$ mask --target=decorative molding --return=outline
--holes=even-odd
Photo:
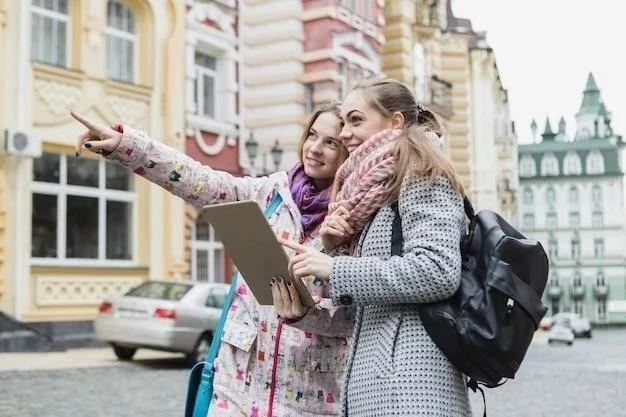
[[[36,302],[38,306],[58,306],[99,304],[102,300],[108,296],[121,294],[144,281],[140,278],[135,277],[119,278],[89,278],[67,277],[41,277],[36,279]]]
[[[111,110],[115,116],[115,120],[123,121],[126,124],[134,126],[140,126],[143,118],[147,115],[149,107],[147,103],[144,101],[116,96],[111,96],[107,98],[107,102]]]
[[[332,40],[333,50],[335,57],[340,57],[344,58],[348,61],[374,73],[380,72],[380,55],[365,38],[362,32],[353,31],[334,34]],[[348,49],[343,45],[349,45],[363,52],[365,56],[360,55],[352,50]]]
[[[234,16],[230,15],[214,4],[210,3],[202,3],[194,2],[193,4],[187,13],[187,23],[200,22],[204,22],[205,20],[209,20],[215,22],[221,30],[231,35],[235,36],[234,26],[235,20]]]
[[[231,146],[235,146],[237,142],[236,138],[232,136],[228,136],[224,134],[219,134],[217,135],[215,143],[211,145],[207,144],[202,135],[202,131],[199,129],[188,129],[186,133],[188,137],[193,137],[201,151],[205,154],[212,156],[218,155],[222,151],[226,145]]]
[[[43,102],[53,116],[58,117],[66,115],[68,110],[74,107],[79,101],[82,95],[82,91],[81,87],[67,83],[57,81],[35,78],[34,83],[34,90],[36,94]]]

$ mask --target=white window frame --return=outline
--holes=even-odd
[[[578,205],[580,201],[580,194],[579,189],[575,186],[571,186],[568,191],[568,201],[570,205],[578,206]]]
[[[581,224],[580,221],[580,213],[578,212],[570,212],[569,215],[569,227],[573,229],[579,228]]]
[[[594,257],[597,258],[603,258],[605,255],[605,243],[603,238],[596,238],[598,239],[594,239]]]
[[[592,207],[597,211],[602,211],[603,209],[602,193],[602,189],[598,184],[594,184],[591,189],[591,199]]]
[[[533,177],[537,175],[536,164],[534,158],[530,155],[525,155],[521,158],[520,165],[520,176],[525,177]]]
[[[57,196],[57,258],[51,258],[47,257],[43,258],[29,256],[31,265],[42,266],[71,266],[88,267],[99,266],[114,267],[118,266],[123,267],[136,265],[137,249],[137,208],[135,186],[135,177],[130,173],[131,191],[106,189],[106,174],[105,167],[107,162],[103,159],[98,161],[99,181],[98,187],[67,185],[67,158],[72,157],[68,154],[60,153],[53,153],[60,156],[59,173],[59,183],[34,181],[31,177],[31,200],[33,194],[41,194]],[[68,195],[72,196],[98,198],[98,258],[66,258],[66,252],[67,200]],[[106,259],[106,201],[116,201],[130,203],[131,217],[130,244],[132,253],[130,260]]]
[[[603,212],[601,211],[593,211],[592,216],[592,227],[603,227],[604,225],[604,219]]]
[[[522,194],[522,201],[524,205],[532,205],[534,202],[534,194],[531,188],[527,187],[523,189]]]
[[[105,33],[107,38],[107,46],[109,38],[120,39],[124,41],[129,41],[132,43],[133,53],[132,63],[133,67],[130,75],[132,79],[118,78],[112,78],[112,74],[110,74],[108,66],[113,57],[109,55],[109,51],[107,47],[107,77],[116,81],[135,83],[138,78],[138,37],[137,33],[131,33],[109,26],[108,15],[107,13]],[[134,9],[124,2],[119,0],[107,0],[107,11],[109,3],[116,3],[126,8],[132,13],[132,17],[134,21],[134,28],[137,32],[138,24],[137,15],[134,10]]]
[[[185,54],[186,65],[185,76],[186,83],[185,106],[185,114],[188,130],[187,135],[194,135],[193,130],[201,130],[231,137],[238,137],[241,123],[237,98],[241,98],[240,91],[241,86],[236,75],[238,65],[240,69],[243,61],[240,53],[237,49],[238,39],[233,35],[226,33],[202,23],[188,16],[187,23]],[[215,119],[199,115],[194,101],[195,85],[197,74],[195,68],[195,57],[196,51],[212,56],[216,59],[216,70],[217,74],[215,95],[219,105],[215,107],[216,114]],[[213,155],[220,152],[224,145],[220,145],[211,150],[204,149],[203,152]],[[207,147],[205,142],[196,140],[201,148]],[[228,146],[234,146],[235,142],[231,142]],[[226,144],[226,141],[220,143]]]
[[[338,87],[338,99],[341,100],[348,94],[349,88],[348,76],[350,64],[344,59],[340,59],[337,63]]]
[[[529,230],[535,229],[535,218],[534,214],[533,214],[528,213],[523,215],[523,228]]]
[[[604,158],[601,152],[597,151],[598,150],[593,150],[587,155],[586,160],[586,174],[603,174],[605,170]]]
[[[546,204],[550,206],[552,206],[556,204],[556,199],[557,201],[556,194],[556,190],[552,187],[548,187],[546,190]]]
[[[554,229],[558,228],[558,217],[556,212],[548,212],[546,215],[546,228],[550,229]]]
[[[39,6],[32,4],[31,7],[31,17],[35,14],[43,18],[52,19],[55,23],[62,22],[66,24],[66,47],[65,62],[60,63],[50,62],[41,59],[43,49],[49,48],[54,50],[57,45],[57,41],[54,36],[50,41],[50,44],[44,43],[38,46],[37,56],[35,57],[31,49],[31,60],[45,64],[66,67],[68,67],[71,54],[71,40],[72,36],[71,17],[71,0],[67,0],[68,8],[68,13],[66,14]],[[31,39],[31,48],[35,46],[33,40]],[[55,5],[58,5],[57,0],[55,0]]]
[[[564,175],[582,175],[582,164],[579,155],[575,152],[570,151],[565,155],[564,160]]]
[[[541,164],[541,176],[559,176],[559,166],[557,157],[552,153],[547,153],[542,157]]]
[[[191,256],[191,279],[198,282],[198,258],[197,251],[202,250],[206,250],[208,253],[208,278],[206,282],[225,282],[226,278],[226,259],[224,247],[221,241],[219,241],[212,226],[209,226],[209,240],[197,240],[196,235],[197,230],[196,226],[196,222],[194,222],[191,229],[191,238],[190,242]],[[223,277],[216,277],[214,267],[216,256],[216,252],[219,252],[222,259],[223,273]],[[203,279],[201,282],[205,282]]]
[[[196,50],[194,54],[194,69],[196,84],[194,94],[197,99],[195,102],[195,113],[199,116],[215,120],[219,119],[218,101],[219,61],[219,57],[201,50]],[[203,94],[204,82],[204,76],[211,77],[213,82],[213,114],[211,115],[203,113],[204,103]],[[195,62],[195,58],[196,54],[201,54],[213,59],[215,63],[215,68],[213,69],[200,65]]]

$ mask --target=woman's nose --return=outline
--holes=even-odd
[[[351,133],[347,127],[348,126],[343,126],[339,134],[339,138],[343,140],[346,139],[350,138],[352,136]]]

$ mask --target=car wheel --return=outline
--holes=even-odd
[[[566,343],[569,345],[570,346],[574,343],[570,341]]]
[[[199,362],[204,361],[207,353],[210,348],[212,341],[212,335],[208,333],[203,333],[199,338],[194,348],[193,352],[186,355],[185,360],[188,365],[192,366]]]
[[[137,350],[136,348],[132,348],[119,346],[117,345],[113,345],[113,349],[116,356],[119,360],[122,360],[127,361],[132,360]]]
[[[553,340],[552,339],[548,339],[548,344],[552,344],[553,342]]]

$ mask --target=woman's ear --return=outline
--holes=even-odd
[[[402,113],[397,111],[392,114],[391,118],[392,126],[395,129],[400,129],[404,127],[405,123],[405,119]]]

